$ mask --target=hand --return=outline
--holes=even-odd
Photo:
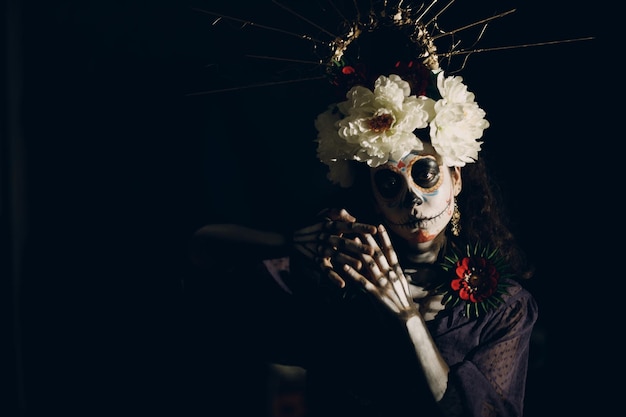
[[[345,287],[345,282],[338,272],[337,268],[341,269],[341,265],[350,265],[356,269],[361,269],[362,265],[360,258],[363,254],[373,255],[373,248],[364,244],[358,239],[351,239],[343,236],[347,233],[365,236],[377,233],[376,226],[357,222],[355,218],[344,209],[326,209],[319,213],[320,221],[310,226],[297,230],[293,236],[294,247],[306,257],[319,265],[331,281],[341,288]]]
[[[393,313],[405,320],[411,317],[420,315],[418,308],[412,299],[409,284],[398,262],[398,258],[387,232],[382,224],[378,228],[378,240],[371,234],[364,235],[366,244],[375,250],[373,254],[363,253],[360,257],[362,267],[358,268],[351,264],[346,263],[343,267],[343,271],[346,276],[362,285],[366,290],[382,303]]]

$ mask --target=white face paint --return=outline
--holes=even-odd
[[[430,145],[425,142],[424,150],[410,153],[399,161],[392,161],[371,170],[370,175],[375,198],[379,211],[383,216],[386,227],[411,243],[423,243],[432,241],[444,230],[452,217],[454,209],[454,197],[461,191],[460,168],[451,169],[443,165],[441,159]]]

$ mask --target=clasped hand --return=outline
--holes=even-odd
[[[388,310],[404,318],[420,314],[411,299],[408,282],[398,262],[398,258],[385,227],[356,222],[355,218],[344,209],[328,209],[319,214],[322,221],[294,232],[294,244],[296,249],[309,259],[316,263],[329,279],[343,289],[347,279],[358,283],[375,298],[387,306]]]

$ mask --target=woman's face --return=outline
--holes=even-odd
[[[424,143],[424,150],[411,153],[399,161],[391,161],[369,171],[377,208],[382,215],[387,228],[411,243],[419,243],[430,242],[444,230],[452,217],[454,208],[454,198],[461,190],[460,168],[448,168],[443,165],[440,158],[429,143]]]

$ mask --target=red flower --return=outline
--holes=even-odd
[[[354,74],[356,71],[354,67],[350,66],[344,66],[341,70],[342,74],[347,75]]]
[[[476,244],[466,244],[462,252],[455,248],[451,247],[441,264],[442,269],[451,276],[440,285],[438,290],[443,294],[442,304],[452,307],[460,304],[464,305],[463,315],[469,318],[478,316],[483,313],[495,308],[503,302],[502,296],[507,293],[507,287],[511,285],[504,279],[515,277],[508,270],[505,259],[500,255],[498,250],[492,249],[477,242]]]
[[[490,297],[497,289],[500,275],[494,264],[489,260],[483,257],[464,257],[456,262],[455,277],[450,284],[452,289],[458,292],[458,296],[463,300],[478,303],[483,301]]]
[[[406,62],[402,61],[397,61],[394,66],[394,71],[390,72],[400,76],[401,78],[409,83],[411,87],[411,94],[418,96],[428,96],[427,89],[431,82],[431,71],[426,66],[421,63],[413,61]]]

